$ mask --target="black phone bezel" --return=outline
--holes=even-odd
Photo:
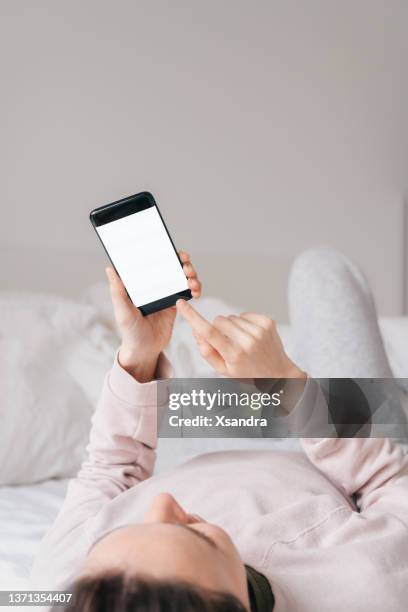
[[[181,266],[183,266],[175,246],[159,208],[153,196],[150,192],[145,191],[127,197],[109,204],[103,205],[92,210],[89,215],[90,220],[109,260],[119,276],[119,274],[96,228],[100,226],[155,206]],[[162,298],[153,302],[141,305],[136,305],[142,313],[145,316],[175,305],[178,299],[191,300],[192,296],[190,288]],[[127,292],[130,300],[129,293]]]

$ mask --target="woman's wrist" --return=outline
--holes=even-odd
[[[152,381],[155,377],[159,357],[160,353],[150,353],[143,356],[140,351],[122,344],[118,353],[118,361],[121,367],[127,371],[132,377],[140,383],[144,383]]]
[[[288,359],[284,372],[284,377],[281,379],[280,384],[282,391],[280,407],[289,415],[299,402],[304,392],[308,376],[307,373],[300,369],[295,363]]]
[[[307,380],[307,373],[302,370],[292,362],[290,361],[286,369],[285,374],[285,378],[290,379],[288,378],[303,379]]]
[[[307,373],[303,371],[295,364],[289,359],[285,359],[280,365],[274,364],[272,368],[268,368],[269,371],[267,375],[267,378],[276,380],[281,379],[307,379]],[[266,378],[265,374],[263,374],[262,378]]]

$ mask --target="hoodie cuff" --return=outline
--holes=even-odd
[[[119,364],[117,351],[112,368],[108,376],[108,386],[111,392],[120,400],[134,406],[155,407],[163,405],[167,402],[169,385],[166,379],[173,378],[173,369],[170,362],[163,353],[160,354],[155,374],[155,379],[146,383],[141,383],[136,380],[125,370]]]

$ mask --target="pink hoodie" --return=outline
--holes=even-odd
[[[185,509],[223,527],[232,537],[244,562],[265,575],[270,581],[276,599],[275,612],[341,612],[401,612],[408,609],[408,462],[401,448],[387,439],[302,439],[305,454],[268,451],[231,451],[206,454],[164,473],[152,477],[156,444],[156,383],[139,384],[115,362],[106,379],[99,404],[94,414],[87,459],[75,479],[71,481],[64,504],[53,526],[43,541],[32,571],[32,584],[39,589],[63,588],[79,574],[88,550],[102,535],[119,526],[141,521],[153,497],[162,490],[172,493]],[[158,373],[165,376],[169,367],[167,360],[161,356]]]

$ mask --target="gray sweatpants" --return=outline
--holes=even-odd
[[[289,302],[290,316],[294,337],[294,358],[312,377],[361,377],[388,378],[392,376],[378,324],[375,306],[368,282],[359,268],[342,254],[328,247],[321,247],[306,251],[297,258],[292,268],[289,284]]]
[[[406,403],[405,393],[391,380],[393,375],[388,361],[380,331],[374,302],[368,282],[359,268],[345,256],[328,247],[312,248],[300,255],[294,263],[289,282],[289,305],[294,345],[292,355],[294,361],[314,378],[385,379],[383,387],[387,399],[376,413],[374,423],[405,423],[405,409],[401,406]]]

